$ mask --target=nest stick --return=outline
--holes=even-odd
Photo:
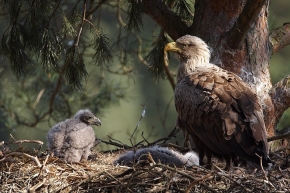
[[[208,174],[199,179],[196,180],[191,183],[185,192],[185,193],[189,193],[192,188],[193,187],[201,181],[202,181],[208,178],[213,176],[213,173],[208,173]]]
[[[38,158],[25,153],[17,152],[13,152],[7,155],[2,159],[0,161],[1,162],[5,161],[7,157],[14,156],[23,156],[28,158],[35,162],[38,167],[41,167],[42,166],[39,161]]]

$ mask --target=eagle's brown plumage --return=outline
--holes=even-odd
[[[256,154],[262,157],[263,165],[266,166],[271,162],[268,157],[268,148],[263,117],[263,112],[256,95],[245,82],[244,82],[236,75],[228,71],[224,70],[209,62],[210,56],[210,52],[206,43],[198,37],[186,35],[173,42],[166,45],[165,51],[172,51],[176,53],[180,62],[177,75],[177,84],[175,90],[175,105],[178,113],[177,126],[182,129],[188,131],[192,136],[200,156],[201,165],[205,153],[209,164],[212,154],[226,159],[227,163],[227,169],[229,169],[231,158],[235,159],[238,157],[243,160],[247,160],[259,165],[260,159]]]

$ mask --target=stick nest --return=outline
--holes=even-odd
[[[113,165],[112,162],[125,150],[120,150],[112,152],[102,153],[94,150],[88,161],[79,163],[67,163],[58,158],[38,150],[30,153],[20,149],[14,151],[4,150],[0,151],[0,182],[1,180],[0,192],[288,192],[290,189],[290,169],[287,161],[285,152],[283,150],[275,153],[271,158],[277,163],[270,170],[259,170],[255,171],[246,167],[233,167],[230,172],[224,171],[224,163],[214,160],[212,171],[199,166],[179,168],[171,167],[160,163],[156,160],[149,160],[149,164],[136,164],[132,167]]]

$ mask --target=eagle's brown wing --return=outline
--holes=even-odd
[[[266,158],[268,149],[265,132],[265,127],[262,110],[254,93],[239,77],[232,73],[222,70],[218,70],[214,68],[201,71],[196,71],[195,73],[185,77],[177,85],[175,91],[175,103],[178,114],[178,123],[192,134],[198,138],[210,149],[217,154],[230,154],[234,153],[241,157],[246,159],[248,155],[255,155],[256,152]]]

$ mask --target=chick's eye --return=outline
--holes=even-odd
[[[88,120],[92,117],[88,116],[85,116],[84,119],[86,120]]]

